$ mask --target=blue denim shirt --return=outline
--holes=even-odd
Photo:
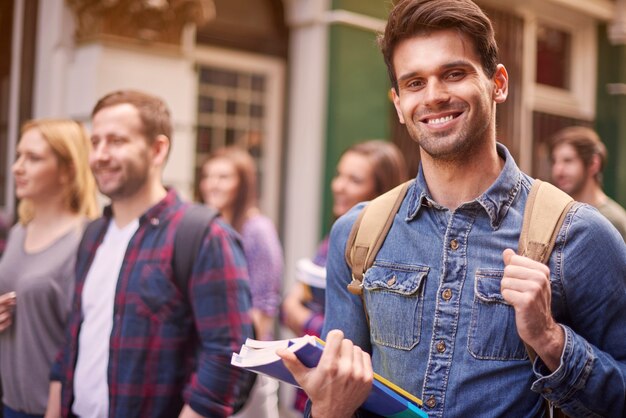
[[[554,373],[550,373],[538,358],[532,366],[516,330],[514,310],[501,296],[500,285],[504,267],[502,253],[505,248],[517,248],[524,210],[532,179],[520,171],[506,148],[498,144],[498,153],[506,163],[497,180],[484,194],[452,211],[440,206],[431,198],[421,170],[407,194],[373,266],[364,276],[364,299],[370,322],[368,327],[361,300],[346,290],[352,276],[344,258],[344,249],[351,227],[364,204],[359,205],[335,223],[332,229],[328,265],[325,335],[332,329],[341,329],[347,337],[371,354],[375,371],[424,400],[424,410],[432,417],[539,417],[544,408],[543,396],[573,417],[626,417],[626,245],[613,226],[592,207],[577,203],[567,215],[550,260],[553,315],[565,330],[566,342],[560,365]]]

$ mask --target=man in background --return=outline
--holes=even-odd
[[[595,131],[586,127],[575,126],[565,128],[557,132],[551,139],[549,143],[552,168],[552,177],[554,184],[578,201],[589,204],[597,208],[616,228],[626,242],[626,210],[602,191],[602,172],[606,162],[607,155],[606,148]]]
[[[85,418],[227,417],[232,414],[241,372],[228,365],[230,357],[253,332],[249,313],[251,302],[244,255],[233,230],[218,219],[207,226],[189,278],[184,286],[174,276],[172,264],[176,231],[189,205],[182,202],[175,191],[164,187],[161,177],[171,145],[172,123],[168,108],[161,99],[138,91],[123,90],[112,93],[99,100],[92,113],[92,149],[89,160],[99,190],[112,201],[102,217],[87,228],[77,255],[75,298],[69,318],[65,347],[53,371],[47,416],[78,416]]]

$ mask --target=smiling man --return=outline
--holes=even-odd
[[[176,230],[189,206],[181,201],[175,191],[164,187],[161,177],[171,144],[172,127],[169,110],[161,99],[142,92],[125,90],[112,93],[102,98],[92,112],[92,150],[89,161],[100,192],[110,198],[112,204],[104,210],[104,217],[87,228],[77,258],[75,298],[70,316],[66,344],[54,369],[47,416],[72,416],[97,418],[198,417],[226,417],[232,414],[239,372],[228,365],[231,356],[252,333],[249,311],[251,305],[244,254],[232,230],[218,219],[208,224],[189,279],[175,277],[172,265]],[[185,281],[188,288],[178,287]]]
[[[327,277],[327,308],[323,336],[328,340],[318,368],[308,369],[291,353],[281,350],[280,355],[311,399],[309,415],[315,418],[371,417],[359,408],[369,391],[374,371],[423,399],[428,417],[536,417],[546,413],[546,399],[572,417],[623,417],[626,412],[626,263],[626,244],[605,219],[588,205],[575,204],[565,218],[548,266],[515,254],[532,179],[520,171],[508,150],[496,140],[496,106],[508,98],[508,73],[499,60],[492,26],[486,15],[471,0],[402,0],[395,2],[380,44],[392,83],[392,97],[398,116],[420,148],[421,165],[415,181],[409,188],[373,266],[364,274],[362,299],[347,291],[352,275],[344,256],[347,239],[363,203],[338,220],[331,232]],[[524,344],[535,350],[538,356],[531,365]]]

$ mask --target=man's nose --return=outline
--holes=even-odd
[[[424,90],[424,100],[425,104],[436,104],[448,101],[450,96],[447,85],[443,82],[436,78],[431,78],[428,82]]]
[[[94,161],[105,160],[109,157],[109,153],[108,148],[106,144],[106,141],[99,141],[99,142],[93,145],[92,148],[91,153],[91,157],[90,159]]]

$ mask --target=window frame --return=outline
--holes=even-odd
[[[264,214],[270,217],[279,226],[281,186],[284,102],[285,74],[286,62],[281,58],[224,49],[212,46],[200,45],[195,49],[194,56],[197,70],[203,65],[229,70],[262,74],[266,77],[264,109],[266,113],[266,123],[261,155],[261,165],[259,169],[262,174],[259,186],[262,191],[259,203],[260,207]],[[197,102],[200,91],[199,74],[196,78],[196,94],[195,99]],[[199,168],[202,163],[197,157],[194,162],[194,169]],[[196,118],[199,112],[197,106],[194,106]],[[195,138],[194,148],[197,143],[197,131],[193,138]]]
[[[532,69],[528,75],[533,91],[531,102],[532,111],[542,112],[577,119],[591,120],[595,119],[596,103],[597,61],[597,36],[596,21],[591,17],[549,4],[545,4],[533,10],[534,18],[529,20],[527,29],[533,41],[528,43],[526,59],[533,63]],[[536,83],[537,33],[539,25],[547,26],[568,33],[571,39],[570,64],[569,62],[570,87],[566,89]]]

